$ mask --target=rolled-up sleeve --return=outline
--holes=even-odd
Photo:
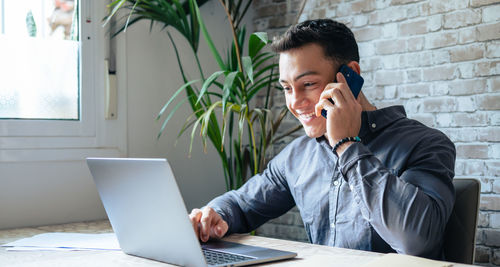
[[[455,194],[452,181],[454,175],[455,153],[455,148],[452,142],[444,135],[436,131],[415,144],[403,172],[399,173],[389,169],[364,145],[360,143],[355,143],[348,147],[341,156],[339,160],[342,175],[349,185],[363,216],[384,240],[397,252],[407,254],[434,258],[438,259],[445,227],[453,207]]]

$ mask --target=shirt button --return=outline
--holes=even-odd
[[[335,223],[332,223],[330,224],[331,228],[335,228]]]
[[[335,180],[333,183],[334,186],[337,186],[341,183],[337,180]]]
[[[372,128],[376,128],[376,123],[372,123],[371,126]]]

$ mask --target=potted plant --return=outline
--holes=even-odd
[[[209,139],[219,155],[224,172],[227,190],[236,189],[246,181],[247,177],[262,171],[265,166],[265,152],[274,142],[300,129],[296,127],[279,136],[275,136],[280,125],[287,112],[284,106],[276,117],[270,108],[272,97],[271,90],[275,90],[278,77],[277,65],[275,61],[275,54],[264,50],[269,41],[265,32],[251,33],[247,40],[245,27],[241,23],[252,2],[251,0],[219,0],[228,20],[233,39],[231,47],[225,54],[224,60],[215,46],[198,7],[208,0],[189,0],[183,3],[178,0],[115,0],[109,6],[109,15],[104,18],[106,24],[122,9],[127,11],[126,15],[119,21],[115,36],[139,20],[150,20],[152,28],[154,23],[160,24],[167,33],[177,56],[177,61],[184,83],[165,104],[157,116],[157,120],[163,120],[161,129],[157,136],[160,138],[167,124],[180,106],[187,102],[191,107],[193,113],[186,118],[186,122],[179,132],[179,136],[190,133],[191,139],[189,153],[191,153],[193,141],[198,130],[205,148]],[[192,49],[199,73],[199,79],[187,80],[176,45],[169,32],[171,26],[185,37]],[[206,77],[198,57],[198,49],[200,32],[204,37],[218,66],[219,70]],[[265,92],[263,107],[255,107],[255,97]],[[216,116],[216,112],[220,112],[220,116]]]

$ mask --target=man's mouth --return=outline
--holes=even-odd
[[[298,114],[300,119],[303,120],[308,121],[306,120],[314,119],[312,118],[316,117],[315,112],[311,112],[309,113],[302,113]]]

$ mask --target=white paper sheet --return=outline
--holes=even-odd
[[[5,250],[120,250],[120,248],[115,233],[94,234],[72,233],[45,233],[22,239],[2,245],[4,247],[9,247]]]

